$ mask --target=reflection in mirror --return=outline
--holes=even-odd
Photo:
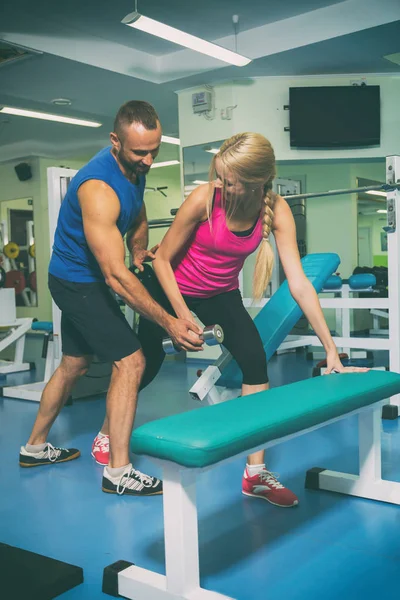
[[[0,264],[1,270],[0,283],[1,287],[14,287],[17,307],[33,307],[37,305],[36,268],[33,205],[31,198],[0,201]]]
[[[184,182],[184,196],[187,197],[193,189],[202,183],[208,182],[209,178],[209,169],[212,157],[218,151],[224,140],[220,140],[206,144],[183,148],[183,160]]]
[[[363,193],[359,193],[357,198],[358,218],[357,226],[358,234],[358,265],[361,267],[387,267],[388,262],[387,255],[387,235],[383,228],[387,224],[386,195],[385,191],[378,189],[384,184],[385,178],[385,174],[383,170],[381,181],[357,177],[357,187],[364,187],[377,185],[378,190],[373,190]]]

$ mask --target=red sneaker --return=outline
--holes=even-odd
[[[99,436],[99,433],[93,441],[91,454],[98,464],[105,466],[107,466],[109,462],[109,435],[103,435]]]
[[[298,498],[288,489],[283,486],[277,479],[274,474],[264,469],[255,475],[250,477],[246,467],[244,474],[242,484],[242,491],[244,495],[265,499],[272,504],[282,507],[292,507],[298,505]]]

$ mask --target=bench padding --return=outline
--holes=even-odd
[[[187,467],[205,467],[272,441],[317,425],[388,398],[400,392],[400,374],[382,371],[370,371],[366,373],[355,373],[337,374],[310,379],[211,406],[204,407],[148,423],[135,430],[132,435],[131,446],[133,452],[171,461]]]

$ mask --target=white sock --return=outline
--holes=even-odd
[[[101,439],[101,438],[108,437],[110,436],[108,434],[104,434],[100,431],[97,435],[97,437]]]
[[[45,443],[41,444],[35,445],[26,444],[25,446],[25,450],[30,453],[33,454],[39,453],[43,451],[47,444]]]
[[[249,476],[251,477],[257,474],[261,471],[265,469],[265,464],[252,465],[246,464],[246,468]]]
[[[107,472],[111,479],[113,479],[119,481],[119,480],[127,469],[132,467],[132,466],[131,462],[125,466],[117,468],[112,468],[108,466],[106,467],[105,468]]]

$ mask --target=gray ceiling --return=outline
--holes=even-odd
[[[177,79],[173,74],[166,83],[154,83],[158,75],[150,70],[174,52],[179,62],[184,54],[179,47],[121,24],[121,19],[134,9],[134,1],[71,0],[67,3],[53,0],[21,0],[17,3],[3,0],[0,10],[0,39],[21,43],[41,53],[27,59],[0,65],[0,103],[100,120],[105,126],[95,130],[4,115],[0,115],[0,161],[31,154],[65,156],[91,154],[106,143],[116,109],[129,98],[145,99],[154,104],[160,115],[166,134],[178,134],[178,122],[176,90],[226,80],[235,80],[258,76],[289,76],[347,73],[400,73],[400,66],[387,61],[382,57],[400,51],[400,20],[375,25],[373,20],[350,33],[327,34],[323,40],[316,42],[311,29],[304,34],[308,37],[300,44],[290,44],[291,34],[304,13],[312,20],[317,13],[311,12],[331,6],[334,15],[340,15],[341,8],[353,4],[355,9],[361,0],[334,1],[330,0],[254,0],[250,3],[237,0],[204,0],[200,3],[184,3],[180,0],[139,0],[137,9],[148,16],[212,41],[228,36],[224,43],[234,49],[232,14],[240,15],[238,52],[251,35],[256,41],[262,27],[273,23],[274,33],[287,41],[285,50],[272,46],[267,37],[251,56],[258,56],[246,68],[229,67],[193,53],[191,74]],[[73,106],[63,109],[53,107],[51,100],[59,97],[71,98]],[[381,0],[394,10],[400,12],[400,2],[393,0]],[[364,0],[368,5],[379,4],[374,0]],[[347,22],[343,19],[343,32]]]

